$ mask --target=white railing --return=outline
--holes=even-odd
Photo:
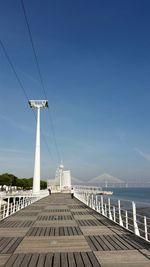
[[[28,206],[42,198],[46,196],[48,194],[44,195],[41,194],[40,196],[22,195],[23,196],[19,195],[2,197],[0,199],[0,221],[11,215],[24,208]]]
[[[101,187],[93,186],[88,186],[76,185],[73,187],[76,192],[84,192],[92,194],[92,193],[95,194],[102,192],[102,188]]]
[[[150,242],[150,218],[136,213],[136,205],[134,201],[130,202],[131,206],[131,209],[125,209],[122,205],[122,201],[117,199],[117,203],[112,205],[111,202],[112,201],[109,197],[105,197],[94,194],[89,194],[88,192],[84,191],[74,190],[74,196],[82,202],[94,210],[106,217],[110,220],[131,232],[149,242]]]

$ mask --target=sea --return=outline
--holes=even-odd
[[[107,191],[113,191],[112,199],[113,198],[115,198],[124,200],[128,200],[138,202],[143,202],[148,204],[149,203],[150,205],[150,188],[141,188],[137,187],[139,188],[107,188]]]
[[[113,195],[112,196],[108,196],[110,197],[111,205],[116,205],[117,207],[117,200],[120,199],[121,207],[125,209],[132,210],[132,201],[134,201],[136,203],[137,213],[150,217],[150,188],[141,188],[137,187],[139,188],[107,188],[107,191],[113,191]],[[106,189],[103,188],[104,192]],[[107,197],[106,198],[107,200]]]

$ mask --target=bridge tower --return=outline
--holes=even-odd
[[[48,107],[48,100],[29,100],[29,104],[31,108],[36,108],[37,110],[37,119],[36,136],[35,153],[34,173],[33,178],[33,194],[35,195],[40,193],[40,109]]]

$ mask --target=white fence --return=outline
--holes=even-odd
[[[150,218],[136,213],[136,206],[135,202],[131,202],[130,201],[132,209],[125,209],[122,205],[122,201],[117,199],[117,203],[115,205],[110,202],[112,201],[109,197],[105,197],[101,196],[91,193],[91,194],[82,189],[81,192],[78,188],[78,190],[74,190],[74,196],[82,202],[99,213],[106,217],[110,220],[117,224],[118,224],[129,231],[133,232],[136,235],[144,239],[149,242],[150,242]]]
[[[11,196],[13,195],[9,196],[3,197],[0,198],[0,221],[11,215],[24,208],[28,206],[42,198],[47,195],[36,196],[26,195]]]

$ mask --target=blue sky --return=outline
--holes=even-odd
[[[139,1],[127,0],[123,1],[79,0],[74,1],[62,0],[53,1],[43,0],[26,0],[25,5],[40,65],[53,118],[58,145],[65,167],[71,169],[73,176],[83,179],[92,178],[102,173],[106,172],[123,179],[134,180],[142,178],[150,180],[150,79],[150,18],[149,14],[150,4],[148,0]],[[0,47],[0,172],[11,172],[21,177],[29,177],[33,175],[35,132],[36,123],[34,117],[5,57]],[[20,1],[0,0],[0,36],[6,48],[30,99],[37,99],[44,98],[36,68]],[[41,126],[49,147],[50,154],[41,137],[41,170],[43,178],[53,177],[58,161],[51,127],[46,109],[41,111]]]

